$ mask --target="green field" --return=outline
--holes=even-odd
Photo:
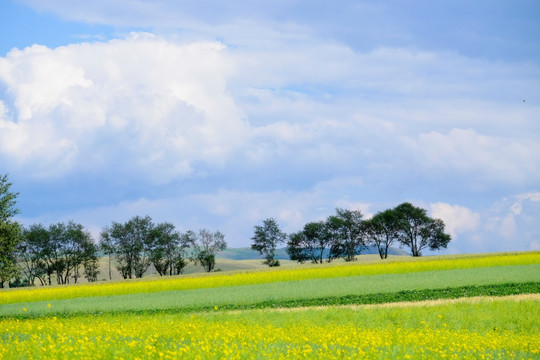
[[[403,359],[407,358],[494,359],[539,359],[540,337],[540,252],[429,257],[419,259],[396,257],[386,263],[369,256],[358,262],[315,265],[288,266],[278,269],[239,270],[165,278],[154,278],[104,283],[8,290],[0,292],[0,358],[179,358],[324,358]]]

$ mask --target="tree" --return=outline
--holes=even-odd
[[[373,218],[364,222],[365,229],[369,243],[377,247],[381,259],[386,259],[388,255],[388,251],[391,245],[398,239],[399,227],[398,217],[396,211],[392,209],[388,209],[384,211],[377,213]]]
[[[49,255],[49,232],[42,224],[34,224],[23,230],[23,239],[18,248],[18,255],[19,263],[30,284],[34,284],[35,278],[39,279],[42,285],[51,285],[53,276],[55,271],[55,264],[48,261]]]
[[[113,230],[115,222],[112,227],[113,228],[106,227],[103,229],[100,235],[99,245],[99,249],[108,257],[108,272],[109,280],[112,280],[112,257],[116,254],[115,244],[112,237]]]
[[[70,278],[73,278],[76,284],[80,277],[79,268],[93,259],[97,257],[97,248],[93,241],[89,232],[80,224],[70,221],[66,224],[62,223],[54,224],[49,227],[50,240],[56,243],[54,247],[55,251],[54,255],[56,263],[57,281],[60,284],[65,284],[70,282]]]
[[[174,225],[169,223],[160,223],[152,230],[153,244],[154,244],[150,254],[150,260],[160,275],[174,275],[181,274],[184,268],[188,264],[186,251],[195,241],[194,233],[189,231],[185,234],[181,234],[175,230]]]
[[[437,250],[442,248],[446,248],[451,239],[449,234],[444,233],[445,226],[442,220],[438,219],[433,219],[428,216],[426,210],[421,208],[415,207],[409,203],[402,203],[393,210],[397,213],[399,227],[398,240],[400,243],[410,248],[412,256],[422,256],[421,251],[426,248],[433,250]]]
[[[200,264],[207,273],[213,270],[215,266],[215,253],[226,249],[227,245],[224,239],[224,235],[218,231],[212,233],[205,229],[201,229],[194,243],[194,254],[193,259],[196,264]]]
[[[19,272],[18,270],[16,256],[16,249],[21,237],[21,226],[16,222],[6,221],[4,222],[0,222],[0,288],[4,288],[4,283],[17,276]]]
[[[125,226],[135,248],[140,249],[135,254],[133,266],[135,277],[141,278],[151,264],[150,259],[151,250],[153,247],[153,240],[152,233],[154,226],[150,217],[146,216],[143,218],[136,216],[128,221]]]
[[[336,208],[336,215],[331,216],[326,220],[326,225],[334,241],[332,245],[331,251],[336,257],[339,256],[343,257],[345,261],[352,261],[356,260],[356,255],[360,254],[366,245],[365,236],[365,231],[363,221],[363,214],[358,210],[352,210]]]
[[[32,225],[23,231],[23,240],[19,247],[19,253],[20,263],[30,283],[37,277],[41,281],[42,285],[46,283],[51,284],[54,275],[58,284],[68,284],[72,278],[76,284],[79,278],[81,278],[80,267],[91,266],[92,261],[97,262],[97,248],[89,232],[85,230],[83,226],[72,221],[66,223],[51,224],[47,229],[40,224]]]
[[[275,260],[275,251],[278,245],[284,243],[288,236],[280,230],[276,220],[272,218],[269,218],[263,221],[263,226],[254,226],[254,236],[250,239],[253,241],[251,248],[259,252],[259,254],[264,255],[265,259],[263,263],[270,267],[279,266],[279,260]]]
[[[104,227],[100,235],[100,248],[109,254],[109,277],[111,280],[111,255],[114,255],[116,262],[116,268],[124,279],[131,278],[133,275],[133,263],[134,251],[130,245],[130,240],[124,224],[113,221],[111,226]]]
[[[4,283],[14,277],[18,274],[18,269],[16,265],[16,249],[18,244],[21,240],[21,226],[17,223],[11,219],[20,211],[15,207],[17,198],[19,194],[11,191],[10,188],[13,184],[8,181],[7,174],[0,177],[0,288],[4,288]]]
[[[333,238],[328,230],[327,224],[323,221],[313,222],[305,224],[304,229],[299,232],[291,234],[287,243],[287,248],[286,250],[289,255],[290,259],[302,263],[306,261],[310,261],[314,263],[322,263],[325,255],[327,255],[327,261],[329,262],[336,256],[332,251]]]
[[[34,284],[35,278],[39,279],[42,285],[52,284],[52,280],[55,276],[58,284],[67,284],[72,278],[76,284],[82,276],[79,268],[83,267],[85,276],[89,281],[97,276],[98,269],[97,262],[97,248],[89,232],[80,224],[70,221],[66,223],[52,224],[47,228],[40,224],[34,224],[23,230],[22,241],[18,247],[19,266],[30,284]]]
[[[49,236],[47,229],[40,224],[34,224],[22,230],[22,239],[17,248],[17,254],[18,264],[22,273],[23,273],[30,285],[34,285],[36,279],[40,279],[41,285],[51,284],[50,276],[54,273],[51,269],[47,280],[47,269],[46,264],[42,257],[42,252],[45,244],[47,243]]]
[[[153,245],[153,238],[152,233],[154,226],[149,216],[141,217],[136,215],[124,224],[113,222],[111,226],[103,229],[100,236],[100,247],[109,253],[115,256],[117,269],[121,274],[124,279],[135,277],[141,278],[150,265],[150,256]]]

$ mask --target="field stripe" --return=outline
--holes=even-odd
[[[226,274],[215,273],[204,275],[154,279],[106,283],[96,283],[85,285],[24,289],[17,289],[9,291],[0,291],[0,304],[41,301],[45,300],[116,295],[122,295],[179,290],[226,287],[314,279],[321,279],[386,274],[397,274],[458,269],[463,269],[535,264],[540,264],[540,252],[525,252],[475,256],[456,257],[452,256],[428,258],[409,258],[405,261],[399,259],[371,264],[351,263],[322,266],[321,265],[305,268],[285,269]]]
[[[57,316],[70,317],[85,314],[119,314],[123,313],[140,314],[171,313],[188,313],[261,309],[296,308],[301,307],[320,307],[346,305],[362,305],[407,302],[416,302],[443,299],[470,298],[480,296],[503,296],[525,294],[540,294],[540,282],[531,282],[527,283],[519,283],[497,284],[461,287],[402,291],[387,293],[337,296],[289,300],[272,300],[249,303],[228,303],[217,305],[208,305],[164,308],[158,309],[153,308],[147,309],[114,309],[108,310],[102,309],[94,312],[77,311],[42,313],[27,312],[20,309],[15,313],[0,315],[0,319],[7,318],[37,318],[45,316]]]
[[[256,309],[262,311],[291,312],[313,310],[342,309],[361,310],[365,309],[388,308],[430,307],[445,305],[449,305],[463,303],[471,304],[501,301],[513,301],[517,302],[522,301],[540,301],[540,294],[536,293],[534,294],[524,294],[500,296],[481,296],[467,297],[448,299],[441,299],[417,301],[410,301],[396,302],[377,304],[366,304],[360,305],[354,304],[346,305],[324,306],[301,307],[285,308],[278,308]],[[240,313],[242,310],[230,310],[226,313]]]

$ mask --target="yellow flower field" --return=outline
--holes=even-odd
[[[18,289],[0,292],[0,304],[41,301],[45,300],[144,293],[177,290],[183,290],[269,283],[273,282],[331,278],[355,276],[404,273],[499,266],[514,265],[540,264],[540,252],[528,252],[526,253],[512,253],[477,256],[465,256],[461,257],[449,256],[417,258],[400,258],[395,260],[368,264],[358,263],[343,263],[267,271],[226,274],[209,274],[194,276],[182,276],[145,280],[141,280],[107,283],[99,283],[70,286],[65,286],[25,289]]]
[[[294,311],[253,311],[183,315],[179,314],[124,314],[101,316],[79,316],[63,318],[11,319],[0,320],[0,359],[179,359],[276,359],[297,358],[332,359],[539,359],[540,329],[533,324],[539,324],[540,304],[539,299],[521,300],[506,298],[497,300],[433,306],[418,311],[419,307],[396,309],[379,307],[310,309]],[[497,319],[497,314],[502,308],[507,310],[506,318]],[[455,318],[460,314],[470,316],[467,320]]]

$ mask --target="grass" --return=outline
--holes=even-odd
[[[52,314],[112,312],[175,309],[206,309],[215,307],[236,306],[247,308],[263,303],[284,304],[288,302],[308,302],[312,299],[370,295],[386,293],[391,295],[403,291],[418,291],[431,289],[458,288],[469,286],[479,286],[510,283],[521,283],[534,282],[540,280],[540,264],[482,268],[460,269],[441,271],[432,271],[402,274],[390,274],[283,282],[230,287],[208,288],[150,293],[57,300],[49,299],[42,301],[0,305],[0,316],[21,315],[31,316]]]
[[[467,269],[517,265],[540,264],[540,252],[530,252],[521,254],[503,254],[469,257],[410,258],[385,262],[367,263],[346,263],[273,270],[232,273],[215,273],[211,274],[161,278],[157,279],[121,282],[86,284],[80,284],[76,286],[66,286],[26,289],[18,289],[0,292],[0,304],[65,299],[83,297],[92,297],[161,292],[165,291],[184,290],[250,285],[309,280],[314,279],[326,279],[387,274],[403,274],[456,269]]]

